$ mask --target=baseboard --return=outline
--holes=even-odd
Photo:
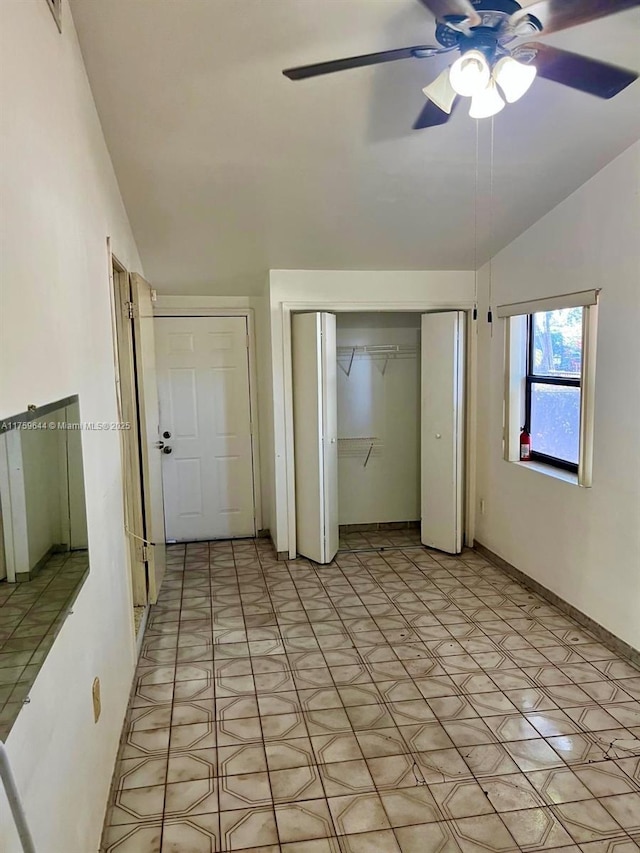
[[[536,593],[570,617],[587,630],[594,634],[599,642],[619,655],[626,658],[636,666],[640,666],[640,652],[591,618],[540,583],[508,562],[476,540],[474,544],[474,548],[527,588]]]
[[[417,529],[420,525],[420,521],[399,521],[395,522],[379,522],[367,523],[341,524],[339,527],[340,534],[354,533],[359,532],[371,532],[397,530],[412,529]]]
[[[65,545],[57,544],[53,544],[28,572],[17,572],[15,576],[15,582],[22,583],[34,580],[45,566],[49,559],[55,554],[68,552],[69,548]]]
[[[289,551],[278,551],[274,539],[269,530],[266,530],[265,533],[270,540],[276,554],[276,560],[281,561],[289,560]]]
[[[150,605],[147,605],[144,610],[142,617],[138,626],[136,637],[136,661],[140,656],[142,647],[150,609]]]

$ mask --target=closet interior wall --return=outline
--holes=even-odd
[[[339,522],[340,526],[398,522],[418,522],[420,513],[420,315],[408,313],[343,313],[337,315],[337,348]]]

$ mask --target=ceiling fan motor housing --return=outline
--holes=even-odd
[[[435,35],[438,42],[448,49],[459,47],[462,52],[472,49],[481,50],[486,56],[489,61],[496,53],[496,45],[499,45],[506,34],[506,27],[512,15],[521,10],[521,4],[515,0],[471,0],[473,6],[481,18],[481,23],[465,32],[460,26],[467,19],[459,15],[447,15],[442,20],[437,22]],[[538,20],[532,16],[528,16],[533,30],[542,31],[542,26]],[[494,44],[493,52],[488,48],[492,39]]]
[[[461,35],[458,44],[461,54],[474,50],[480,51],[485,57],[489,65],[492,65],[498,52],[499,46],[498,35],[496,31],[489,27],[480,26],[473,29],[470,36]]]

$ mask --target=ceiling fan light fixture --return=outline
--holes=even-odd
[[[467,51],[452,64],[449,75],[450,84],[457,94],[468,97],[472,97],[486,88],[491,78],[491,71],[488,63],[481,51],[474,49]]]
[[[481,92],[473,96],[469,113],[470,117],[477,119],[487,118],[495,115],[505,107],[505,102],[499,93],[497,87],[493,81],[490,81],[489,85]]]
[[[426,97],[445,113],[450,114],[457,94],[451,85],[449,77],[450,75],[450,69],[446,68],[436,79],[422,90]]]
[[[509,103],[513,103],[520,99],[528,90],[534,82],[537,72],[535,65],[527,65],[518,61],[510,56],[503,56],[496,64],[493,71],[493,78],[500,88]]]

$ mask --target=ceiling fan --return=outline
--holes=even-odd
[[[470,115],[475,118],[490,117],[525,94],[537,75],[598,97],[608,99],[618,94],[639,76],[636,72],[530,40],[537,35],[546,35],[638,6],[640,0],[493,0],[419,0],[436,18],[435,38],[439,45],[420,45],[286,69],[282,73],[293,81],[349,69],[404,59],[423,59],[449,52],[459,52],[459,57],[423,90],[429,101],[412,127],[418,129],[445,124],[460,96],[471,98]]]

